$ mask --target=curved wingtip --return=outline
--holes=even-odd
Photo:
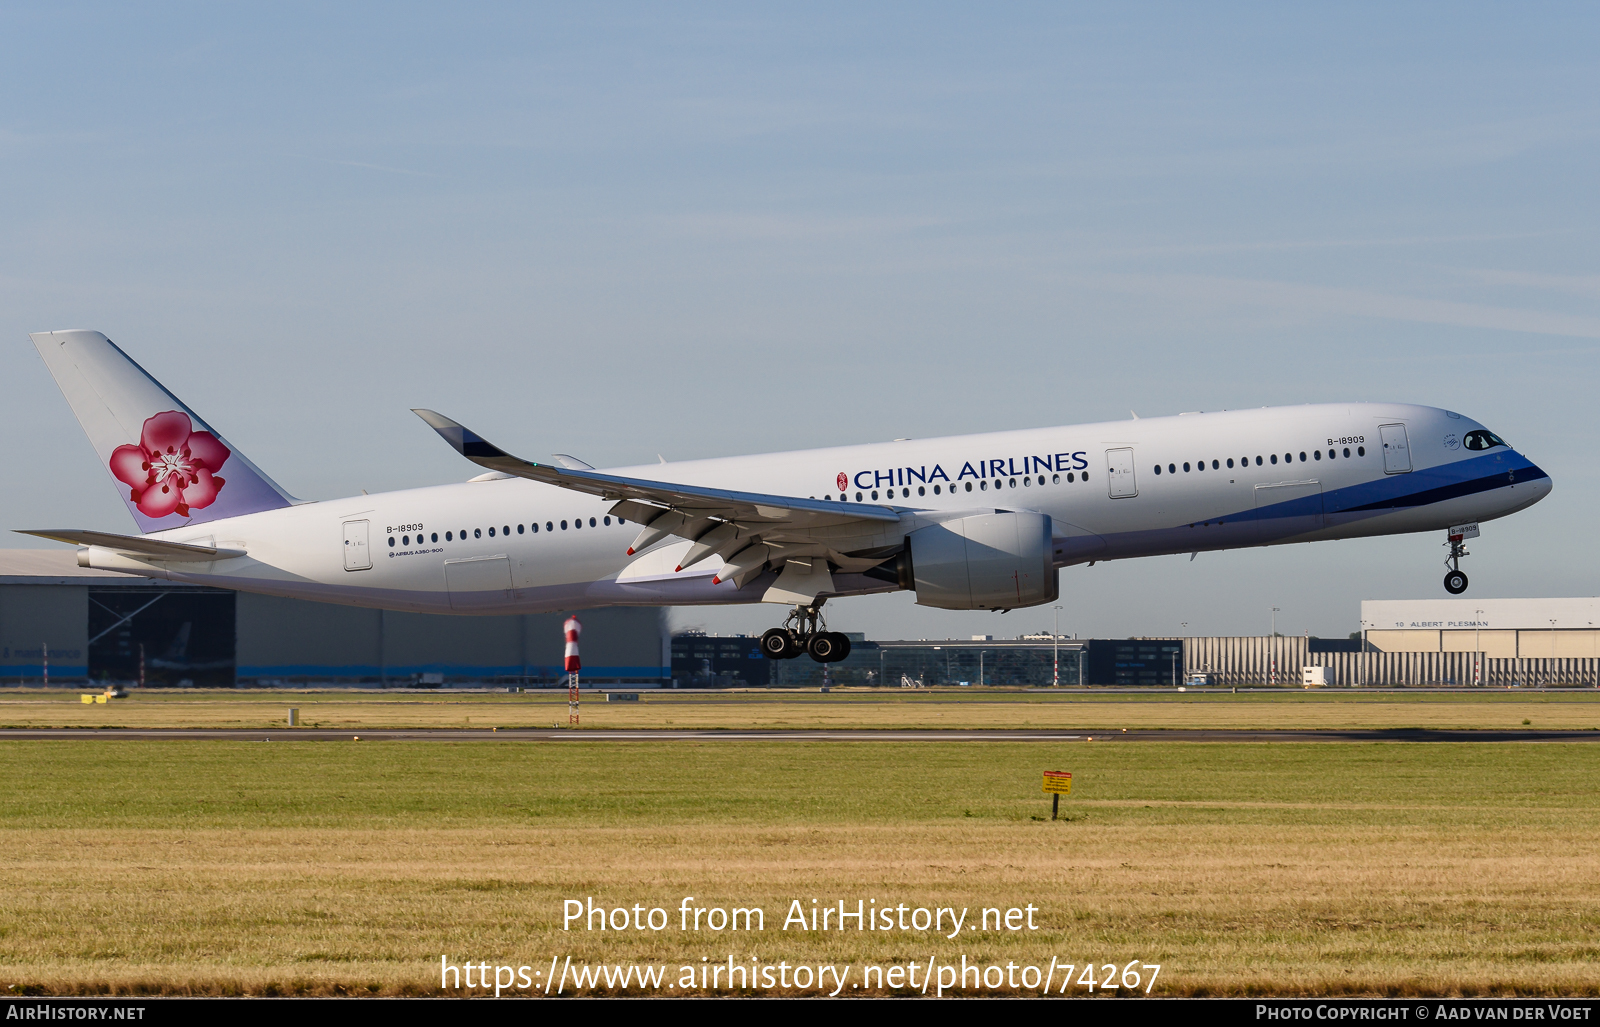
[[[422,408],[411,409],[431,427],[460,454],[472,459],[503,457],[508,455],[461,424],[434,411]]]

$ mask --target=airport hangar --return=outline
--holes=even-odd
[[[49,682],[139,682],[152,686],[226,687],[321,684],[383,686],[460,684],[551,685],[563,683],[564,613],[499,616],[450,616],[384,611],[236,592],[78,567],[72,550],[0,550],[0,683],[41,685],[48,671]],[[607,608],[581,611],[584,682],[660,684],[669,676],[666,612],[657,608]]]
[[[1039,635],[1010,639],[856,641],[848,660],[823,666],[808,659],[766,661],[750,636],[668,635],[664,609],[608,608],[581,612],[586,682],[689,687],[863,685],[1049,685],[1058,674],[1061,685],[1176,686],[1202,674],[1210,685],[1300,684],[1304,666],[1325,667],[1328,685],[1555,685],[1600,687],[1600,599],[1466,599],[1362,602],[1362,639],[1318,639],[1301,636],[1183,637],[1080,640]],[[146,685],[256,686],[328,684],[365,686],[562,684],[563,614],[457,617],[384,611],[249,594],[80,568],[70,550],[0,550],[0,684],[84,681],[137,682],[142,668]]]

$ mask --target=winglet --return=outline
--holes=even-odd
[[[459,453],[469,459],[488,459],[508,457],[509,455],[462,425],[432,410],[413,408],[413,412],[419,416]]]

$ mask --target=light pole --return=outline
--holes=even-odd
[[[1174,686],[1176,687],[1180,681],[1177,668],[1179,654],[1184,651],[1186,645],[1185,640],[1187,636],[1187,622],[1180,622],[1181,631],[1179,644],[1180,648],[1178,652],[1174,652],[1173,656],[1174,676]]]
[[[1483,611],[1478,609],[1475,613],[1474,687],[1481,687],[1481,663],[1482,657],[1480,633]]]
[[[1055,617],[1052,637],[1053,641],[1053,687],[1059,688],[1059,612],[1062,608],[1059,604],[1053,607]]]
[[[1277,653],[1275,619],[1276,613],[1282,610],[1274,605],[1271,609],[1271,637],[1273,641],[1269,641],[1270,663],[1270,683],[1275,686],[1277,682],[1277,670],[1276,661]]]
[[[1553,682],[1555,673],[1556,643],[1556,634],[1555,630],[1556,618],[1550,618],[1549,622],[1551,626],[1551,655],[1552,663],[1546,676],[1546,682],[1547,686]]]

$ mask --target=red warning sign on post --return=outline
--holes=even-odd
[[[1058,771],[1044,771],[1042,792],[1046,793],[1067,794],[1071,793],[1072,776],[1070,772]]]

